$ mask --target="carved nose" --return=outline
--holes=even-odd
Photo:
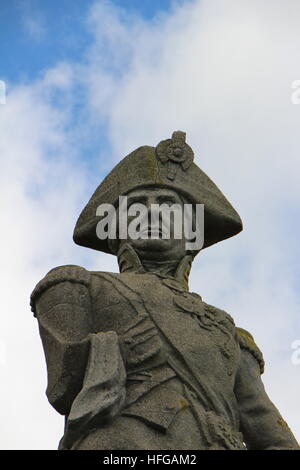
[[[147,206],[148,211],[150,211],[153,204],[158,204],[158,202],[155,197],[149,197],[147,200],[146,206]]]

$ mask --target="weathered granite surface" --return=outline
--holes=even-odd
[[[243,230],[240,217],[218,188],[193,162],[193,151],[185,142],[185,133],[175,132],[172,139],[161,142],[156,148],[147,146],[137,149],[120,162],[100,185],[79,217],[74,233],[76,244],[117,255],[121,273],[91,272],[79,266],[70,265],[54,268],[36,285],[31,297],[32,310],[37,318],[46,358],[48,374],[47,396],[52,406],[66,418],[65,430],[59,449],[165,449],[286,449],[299,448],[294,436],[265,391],[261,378],[264,367],[263,356],[250,333],[237,327],[228,313],[204,302],[199,294],[188,291],[188,278],[192,262],[198,252],[186,252],[184,240],[152,240],[99,240],[96,235],[96,208],[103,203],[117,203],[118,197],[125,194],[145,204],[160,202],[162,197],[180,203],[205,204],[205,241],[203,249],[232,236]]]

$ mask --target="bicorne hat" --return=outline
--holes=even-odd
[[[117,206],[119,196],[128,194],[131,190],[141,187],[159,186],[172,189],[181,194],[191,203],[204,204],[204,242],[203,249],[237,234],[242,230],[242,222],[237,212],[218,188],[206,174],[193,162],[194,154],[191,148],[185,141],[185,132],[177,131],[172,134],[172,139],[168,139],[161,142],[155,147],[147,146],[140,147],[128,155],[111,171],[97,188],[79,217],[75,227],[73,238],[76,244],[104,252],[111,253],[107,239],[102,241],[97,237],[96,226],[101,218],[95,214],[98,206],[105,203],[109,203]]]

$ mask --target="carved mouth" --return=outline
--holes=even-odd
[[[141,231],[140,235],[142,236],[146,235],[150,238],[153,237],[157,237],[161,238],[163,235],[163,231],[160,229],[151,229],[151,227],[146,227],[145,229]]]

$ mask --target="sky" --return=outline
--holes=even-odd
[[[300,365],[299,218],[300,196],[299,182],[300,106],[292,97],[296,80],[300,80],[300,3],[296,0],[164,0],[32,1],[11,0],[0,3],[0,78],[6,87],[6,100],[0,104],[1,214],[1,294],[0,371],[2,384],[0,393],[1,449],[56,449],[63,432],[63,419],[46,400],[46,368],[37,322],[29,308],[29,297],[36,283],[54,266],[76,264],[91,270],[118,271],[116,260],[111,256],[76,246],[71,239],[77,217],[96,187],[117,162],[140,145],[155,145],[179,129],[187,132],[187,141],[194,151],[196,163],[213,179],[240,214],[245,230],[237,236],[200,253],[193,264],[190,287],[207,302],[225,310],[233,316],[237,325],[250,331],[264,354],[266,365],[263,379],[267,392],[300,441]]]

